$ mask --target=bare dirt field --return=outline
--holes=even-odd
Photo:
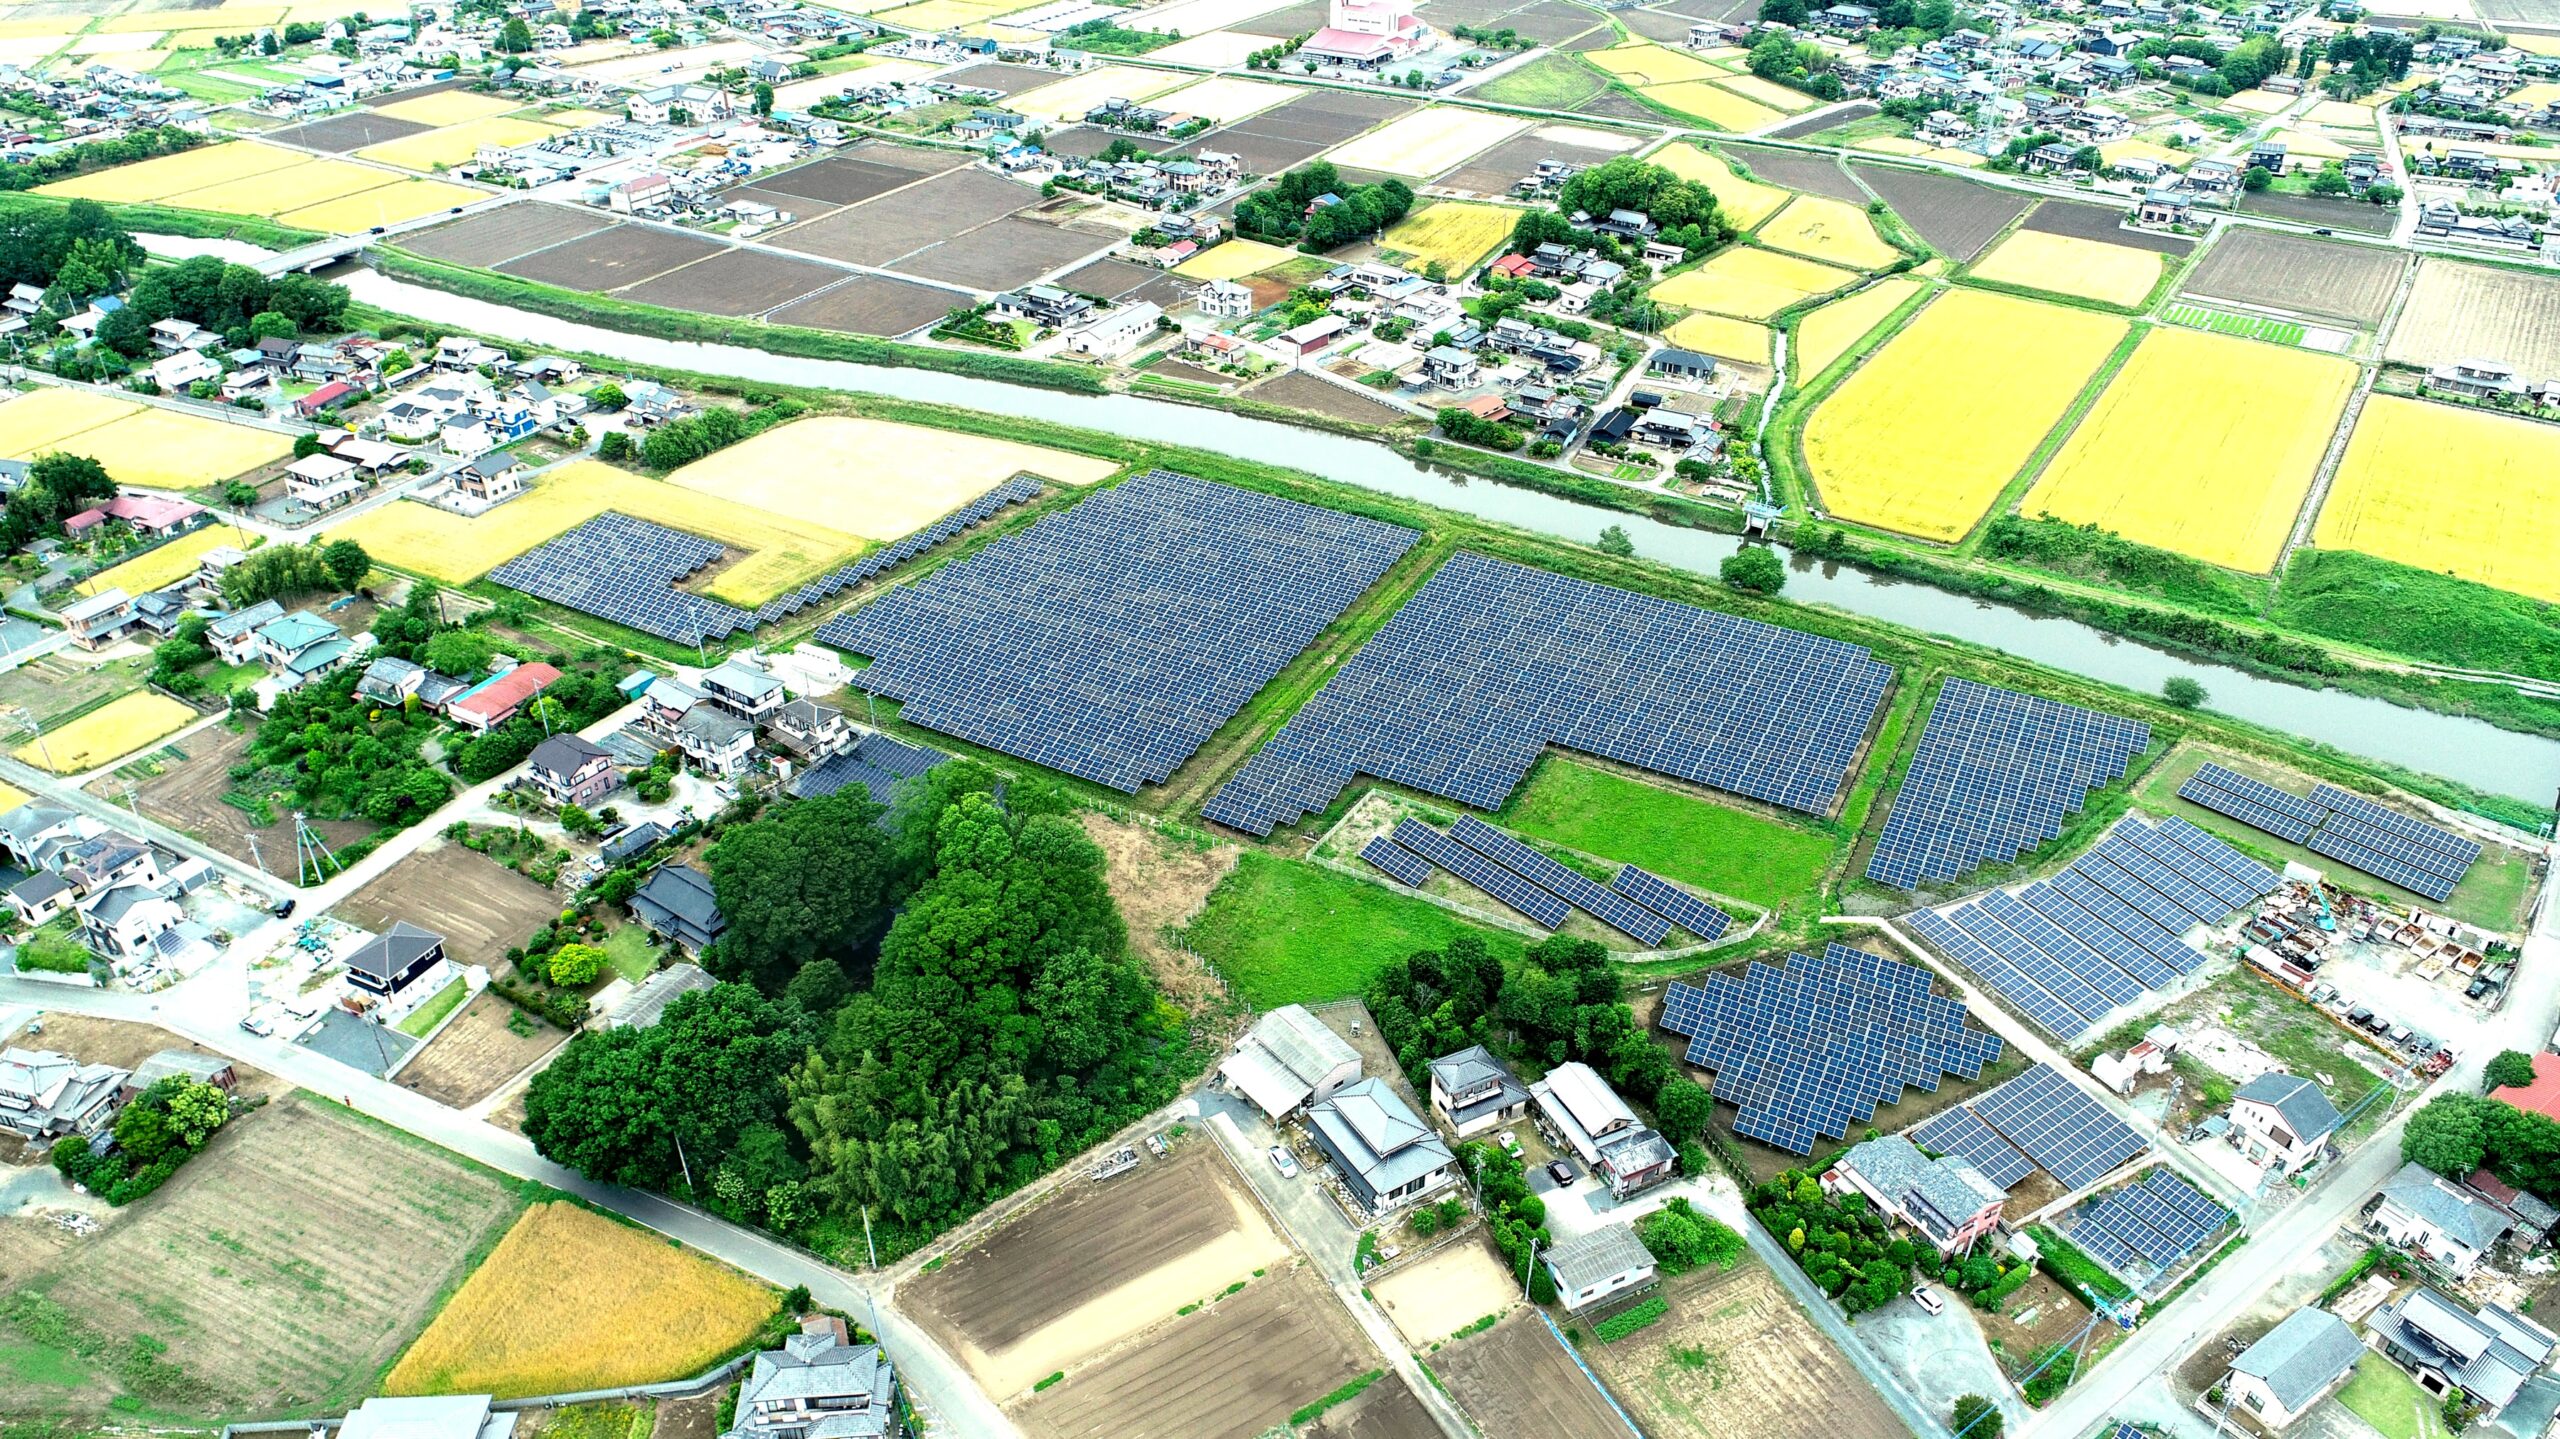
[[[845,277],[846,272],[823,265],[748,249],[731,249],[618,291],[621,298],[676,309],[730,316],[761,314]]]
[[[1116,300],[1162,277],[1164,272],[1150,267],[1113,259],[1101,259],[1086,265],[1060,278],[1059,285],[1079,293],[1099,295],[1109,300]]]
[[[1869,102],[1858,102],[1834,109],[1827,108],[1785,125],[1763,132],[1772,139],[1802,139],[1832,128],[1872,117],[1880,112],[1878,107]]]
[[[1514,183],[1533,172],[1541,159],[1554,159],[1585,167],[1598,164],[1628,151],[1576,145],[1543,139],[1534,131],[1496,145],[1433,182],[1439,190],[1491,197],[1506,196]]]
[[[881,336],[901,335],[938,321],[953,307],[968,303],[968,297],[949,290],[862,274],[810,298],[778,309],[767,316],[772,322],[841,332]]]
[[[1375,1358],[1336,1297],[1308,1267],[1296,1263],[1249,1282],[1243,1290],[1129,1340],[1110,1356],[1014,1407],[1029,1433],[1060,1439],[1244,1439],[1271,1430],[1293,1412],[1375,1366]]]
[[[2268,191],[2243,195],[2239,207],[2243,212],[2265,214],[2316,226],[2373,234],[2389,234],[2395,225],[2397,208],[2307,195],[2293,195]]]
[[[718,1430],[718,1418],[723,1390],[716,1389],[708,1393],[687,1398],[661,1401],[657,1410],[653,1439],[713,1439]]]
[[[1666,1281],[1663,1292],[1671,1307],[1664,1320],[1613,1343],[1589,1343],[1583,1353],[1654,1439],[1834,1439],[1838,1436],[1901,1434],[1904,1428],[1876,1393],[1758,1263],[1747,1263],[1737,1271],[1697,1273]]]
[[[1412,1346],[1422,1349],[1487,1316],[1505,1313],[1518,1298],[1518,1287],[1481,1237],[1449,1244],[1424,1259],[1368,1284],[1373,1297]]]
[[[519,203],[398,238],[399,247],[429,258],[457,264],[489,267],[549,246],[566,243],[614,227],[616,223],[598,215],[546,204]]]
[[[1448,1345],[1431,1358],[1431,1367],[1487,1439],[1626,1439],[1626,1426],[1534,1311],[1515,1312],[1491,1330]]]
[[[2399,252],[2369,246],[2331,243],[2257,228],[2226,227],[2187,280],[2184,294],[2337,320],[2370,329],[2384,317],[2406,261]]]
[[[990,1392],[1000,1398],[1024,1392],[1045,1375],[1071,1366],[1254,1273],[1281,1264],[1289,1254],[1212,1141],[1200,1135],[1170,1157],[1109,1181],[1070,1180],[1051,1196],[900,1290],[901,1307],[959,1354]]]
[[[849,205],[866,201],[920,179],[920,175],[939,172],[906,165],[885,163],[867,156],[878,147],[859,147],[855,150],[755,180],[757,188],[827,205]],[[938,163],[949,157],[932,156]]]
[[[2000,1354],[2024,1356],[2050,1343],[2061,1342],[2079,1333],[2091,1316],[2091,1310],[2047,1275],[2039,1273],[2011,1297],[1997,1314],[1976,1311],[1975,1316],[1987,1338],[2000,1344]]]
[[[1774,184],[1863,206],[1868,198],[1830,157],[1792,151],[1736,146],[1726,147],[1725,154],[1747,166],[1758,178]]]
[[[2391,362],[2425,367],[2474,356],[2502,359],[2524,374],[2546,375],[2560,370],[2560,292],[2546,277],[2430,257],[2422,261],[2407,303],[2393,328],[2385,356]]]
[[[1595,28],[1593,12],[1586,7],[1563,0],[1543,0],[1500,17],[1501,28],[1511,28],[1522,36],[1550,45],[1591,32]],[[1605,29],[1605,23],[1596,27]]]
[[[562,906],[557,895],[480,854],[437,839],[354,892],[332,912],[339,918],[378,933],[402,919],[444,935],[448,956],[457,963],[499,967],[506,949],[520,944],[537,926],[557,915]]]
[[[1854,165],[1855,172],[1928,244],[1957,261],[1968,261],[2033,203],[2031,196],[1935,174],[1881,166]]]
[[[719,251],[723,246],[707,239],[631,224],[606,230],[495,266],[500,271],[539,282],[585,291],[604,291],[630,285]]]
[[[474,998],[397,1076],[397,1083],[450,1106],[467,1109],[488,1097],[506,1082],[556,1049],[567,1037],[564,1032],[523,1012],[486,990]]]
[[[1089,159],[1106,149],[1117,136],[1112,132],[1094,127],[1079,126],[1072,128],[1047,132],[1042,135],[1042,145],[1049,153]]]
[[[5,1327],[10,1371],[46,1375],[37,1407],[67,1414],[96,1414],[120,1399],[143,1412],[243,1419],[279,1413],[338,1413],[370,1394],[376,1377],[427,1320],[438,1296],[458,1281],[483,1243],[504,1228],[521,1204],[510,1186],[443,1153],[300,1096],[290,1096],[236,1121],[158,1193],[116,1214],[100,1235],[82,1241],[38,1220],[0,1222],[0,1272],[17,1273],[20,1296]]]
[[[942,174],[900,191],[892,200],[875,199],[779,232],[769,239],[777,247],[858,264],[882,265],[941,239],[954,236],[1027,207],[1039,199],[1034,190],[979,170]]]
[[[2119,245],[2172,256],[2188,254],[2195,243],[2185,237],[2135,229],[2125,223],[2123,213],[2116,208],[2062,201],[2045,201],[2023,222],[2024,229]]]
[[[1005,290],[1025,285],[1065,265],[1108,248],[1116,238],[1110,234],[1093,234],[1019,218],[1004,218],[901,259],[895,268],[904,272],[984,290]]]
[[[1368,399],[1344,387],[1299,371],[1288,371],[1245,392],[1253,399],[1368,424],[1392,424],[1412,417],[1390,405]]]
[[[1106,884],[1119,904],[1134,948],[1146,960],[1160,987],[1188,1009],[1204,1005],[1219,992],[1196,958],[1185,954],[1176,941],[1177,932],[1197,914],[1210,894],[1234,868],[1239,850],[1233,843],[1198,846],[1162,834],[1150,827],[1087,811],[1079,816],[1086,833],[1104,852]]]
[[[1005,96],[1057,82],[1060,73],[1046,68],[995,63],[979,65],[935,77],[937,82],[953,86],[991,90]]]
[[[1329,16],[1329,0],[1298,0],[1293,4],[1239,22],[1234,28],[1248,34],[1276,38],[1290,38],[1326,24]]]
[[[265,138],[287,145],[339,153],[426,133],[435,127],[395,117],[360,110],[270,132]]]
[[[1299,1430],[1308,1439],[1440,1439],[1441,1429],[1401,1377],[1391,1373],[1377,1381],[1353,1399],[1328,1410],[1313,1423]]]
[[[239,860],[265,863],[274,871],[290,870],[295,852],[291,817],[281,814],[275,823],[253,827],[250,813],[223,800],[236,785],[229,772],[245,751],[252,736],[217,724],[151,752],[150,759],[175,751],[185,756],[161,774],[135,785],[133,798],[148,818],[171,827]],[[332,847],[353,843],[373,833],[378,826],[364,820],[313,820],[313,826]],[[90,788],[104,799],[123,799],[122,780],[103,780]],[[254,852],[248,840],[253,833],[258,843]]]
[[[1410,102],[1340,91],[1315,91],[1232,126],[1173,148],[1168,154],[1177,157],[1204,148],[1236,154],[1248,172],[1267,175],[1277,173],[1414,108]]]

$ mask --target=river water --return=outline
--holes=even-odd
[[[1643,557],[1712,575],[1739,541],[1414,463],[1383,444],[1224,412],[1127,395],[1077,395],[931,371],[777,355],[741,346],[659,339],[529,313],[403,282],[363,268],[343,267],[330,277],[348,285],[357,299],[388,311],[540,346],[620,358],[639,366],[674,368],[781,385],[854,391],[1031,418],[1265,461],[1518,527],[1587,542],[1612,523],[1624,528]],[[1793,555],[1787,596],[1986,646],[2035,662],[2149,693],[2180,673],[2204,683],[2214,710],[2371,758],[2450,778],[2484,791],[2547,804],[2560,786],[2560,742],[2339,691],[2315,689],[2190,660],[2080,624]]]

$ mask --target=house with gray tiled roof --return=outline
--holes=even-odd
[[[2483,1255],[2511,1229],[2513,1220],[2484,1197],[2411,1161],[2403,1164],[2383,1186],[2369,1225],[2392,1243],[2417,1252],[2459,1278],[2467,1277]]]
[[[2261,1168],[2276,1168],[2286,1175],[2294,1175],[2320,1157],[2342,1120],[2337,1110],[2319,1086],[2299,1076],[2273,1071],[2256,1076],[2234,1093],[2231,1116],[2235,1143],[2246,1157]]]
[[[2001,1217],[2006,1193],[1960,1154],[1931,1158],[1902,1135],[1888,1135],[1862,1142],[1839,1156],[1822,1182],[1831,1191],[1853,1190],[1864,1195],[1879,1209],[1925,1236],[1943,1255],[1963,1250],[1993,1231]]]
[[[653,933],[697,955],[727,928],[708,876],[688,865],[669,864],[652,871],[628,903],[635,917]]]
[[[1373,1213],[1385,1213],[1425,1196],[1454,1181],[1456,1160],[1446,1144],[1381,1079],[1366,1078],[1345,1086],[1309,1110],[1309,1130],[1318,1148],[1325,1153],[1353,1199]]]
[[[1531,1094],[1502,1062],[1480,1044],[1430,1062],[1430,1104],[1449,1120],[1457,1137],[1463,1139],[1516,1121],[1526,1114]]]
[[[1302,1005],[1285,1005],[1259,1018],[1220,1067],[1221,1078],[1275,1121],[1329,1097],[1362,1076],[1360,1055]]]
[[[2399,1300],[2378,1309],[2367,1323],[2382,1353],[2411,1374],[2429,1395],[2439,1400],[2457,1388],[2488,1417],[2494,1417],[2509,1404],[2560,1345],[2560,1335],[2500,1305],[2488,1304],[2468,1313],[2438,1291],[2421,1285]],[[2540,1421],[2529,1427],[2538,1433]]]
[[[698,965],[679,963],[653,973],[603,1019],[603,1028],[649,1028],[659,1021],[667,1007],[682,995],[715,987],[717,981]]]
[[[830,1316],[811,1316],[781,1349],[758,1353],[739,1386],[734,1422],[721,1439],[891,1439],[899,1433],[896,1374],[878,1345],[854,1343],[844,1321]]]
[[[2282,1429],[2337,1388],[2352,1371],[2366,1349],[2349,1325],[2327,1311],[2310,1307],[2291,1314],[2235,1359],[2225,1383],[2232,1406],[2246,1412],[2264,1428]]]
[[[129,1071],[105,1064],[83,1064],[63,1053],[12,1047],[0,1052],[0,1128],[29,1139],[45,1139],[73,1133],[94,1134],[112,1117],[114,1100]]]

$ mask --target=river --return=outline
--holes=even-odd
[[[396,280],[368,269],[345,267],[333,275],[361,301],[385,310],[534,345],[615,357],[643,367],[673,368],[782,385],[852,391],[1025,417],[1288,465],[1337,481],[1587,543],[1610,523],[1624,528],[1643,557],[1710,574],[1738,545],[1734,537],[1670,525],[1416,463],[1379,443],[1208,409],[1127,395],[1077,395],[931,371],[776,355],[741,346],[660,339],[537,315]],[[2171,675],[2187,674],[2207,686],[2211,709],[2349,752],[2453,779],[2483,791],[2545,804],[2560,787],[2560,742],[2340,691],[2315,689],[2189,659],[2061,619],[1792,555],[1788,596],[1985,646],[2077,674],[2154,694]]]

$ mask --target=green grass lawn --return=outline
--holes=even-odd
[[[2442,1419],[2439,1401],[2424,1393],[2410,1377],[2378,1353],[2367,1353],[2358,1361],[2355,1374],[2338,1394],[2339,1401],[2389,1439],[2451,1439],[2451,1432]]]
[[[603,946],[610,958],[612,968],[624,978],[635,984],[642,982],[657,966],[657,952],[648,931],[633,923],[614,930],[607,935]]]
[[[1690,795],[1555,756],[1544,758],[1495,821],[1508,829],[1601,857],[1635,864],[1661,875],[1768,908],[1806,905],[1815,897],[1835,846],[1830,838]]]
[[[1478,927],[1431,903],[1319,866],[1248,851],[1187,931],[1188,943],[1223,972],[1239,997],[1257,1009],[1354,995],[1384,963],[1443,946],[1462,932],[1482,935],[1497,955],[1516,956],[1524,946],[1519,935]]]
[[[400,1021],[395,1028],[414,1038],[423,1038],[468,996],[468,985],[458,976],[436,996]]]

